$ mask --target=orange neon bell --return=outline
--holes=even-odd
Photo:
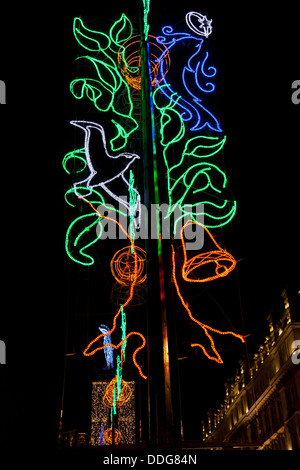
[[[185,281],[192,282],[205,282],[217,279],[218,278],[227,276],[236,266],[236,261],[234,257],[224,249],[219,246],[214,238],[206,227],[200,223],[190,220],[182,227],[181,233],[181,237],[184,257],[184,261],[182,269],[182,276]],[[196,224],[202,226],[217,249],[198,254],[188,260],[185,246],[183,233],[186,226]]]

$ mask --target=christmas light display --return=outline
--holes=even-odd
[[[223,361],[220,355],[215,346],[214,341],[209,331],[219,334],[224,335],[231,335],[239,339],[243,342],[245,342],[244,336],[231,331],[226,331],[224,332],[217,329],[211,327],[201,322],[194,317],[190,309],[188,302],[184,298],[181,292],[178,282],[176,274],[176,259],[174,246],[172,244],[172,278],[179,298],[182,304],[191,320],[200,326],[209,340],[211,348],[214,354],[215,355],[211,355],[203,345],[198,343],[192,343],[191,346],[194,347],[200,347],[207,358],[221,364]],[[202,282],[199,280],[194,280],[194,282]],[[227,274],[223,273],[223,276]]]
[[[108,346],[104,350],[105,357],[106,363],[106,368],[108,369],[112,369],[113,367],[113,348]],[[109,333],[110,329],[105,325],[100,325],[99,329],[102,334],[104,334]],[[111,342],[111,335],[109,334],[106,336],[105,337],[104,335],[103,344],[110,344]]]
[[[164,26],[162,30],[163,35],[157,37],[158,43],[165,46],[174,53],[174,46],[179,46],[187,40],[193,45],[192,53],[182,71],[182,94],[178,93],[169,81],[169,73],[166,77],[166,70],[163,62],[161,62],[160,72],[161,76],[156,80],[161,92],[181,110],[181,117],[184,122],[188,123],[191,131],[207,130],[222,132],[219,121],[207,107],[202,104],[203,98],[205,99],[207,94],[215,90],[214,82],[206,80],[214,78],[217,72],[216,68],[209,64],[209,55],[208,51],[203,51],[203,46],[204,40],[191,35],[188,33],[175,33],[172,26]],[[161,61],[161,56],[157,61]],[[202,81],[205,85],[200,85]],[[166,55],[165,50],[162,54]]]
[[[201,13],[196,12],[192,11],[186,14],[186,22],[188,26],[192,31],[198,35],[204,36],[207,38],[212,32],[212,25],[211,27],[212,20],[208,20],[206,16],[201,14]]]
[[[129,212],[134,215],[138,212],[140,213],[140,195],[135,188],[131,187],[124,175],[128,168],[133,164],[135,160],[140,158],[138,155],[126,152],[123,152],[115,156],[108,153],[104,128],[100,124],[84,121],[71,121],[72,124],[84,130],[85,134],[85,155],[90,174],[87,178],[77,182],[74,185],[75,194],[79,197],[91,195],[94,188],[101,188],[110,196],[121,205],[124,205]],[[136,193],[136,203],[135,207],[131,207],[123,198],[113,192],[110,188],[110,183],[115,183],[118,179],[118,184],[121,188],[123,183],[124,183],[128,190],[135,191]],[[120,172],[116,174],[114,168],[104,179],[101,173],[101,167],[106,170],[111,168],[111,165],[106,160],[106,158],[113,159],[120,159],[119,164],[123,168]],[[103,145],[104,155],[103,154],[102,149],[97,148],[97,155],[93,155],[91,149],[92,144],[91,139],[93,138],[94,132],[100,133]],[[89,190],[86,195],[77,191],[77,187],[81,188],[85,187]],[[97,164],[98,169],[95,168]]]
[[[236,202],[224,197],[227,187],[227,177],[218,165],[207,160],[214,159],[223,148],[227,137],[199,135],[188,139],[188,131],[180,113],[176,108],[177,101],[170,100],[166,105],[159,104],[158,93],[164,88],[160,86],[153,94],[154,104],[160,115],[160,144],[162,148],[166,172],[169,210],[166,217],[170,216],[178,205],[181,209],[180,217],[175,217],[174,224],[174,234],[179,220],[188,216],[195,220],[198,215],[202,215],[197,212],[200,207],[204,208],[205,225],[209,228],[216,228],[227,224],[234,217],[236,210]]]
[[[87,51],[90,55],[79,57],[76,59],[87,65],[90,70],[92,66],[93,73],[92,77],[77,78],[71,82],[70,89],[76,99],[88,98],[99,112],[106,112],[110,111],[115,117],[111,118],[111,123],[115,126],[117,133],[110,141],[111,150],[119,150],[125,147],[129,137],[138,128],[138,124],[133,115],[133,105],[130,93],[130,89],[118,67],[118,62],[117,58],[120,54],[124,56],[125,47],[121,44],[132,36],[132,25],[126,15],[122,14],[119,20],[114,23],[110,30],[108,35],[102,32],[90,30],[85,26],[80,18],[75,18],[73,25],[73,33],[79,45]],[[118,110],[117,99],[120,94],[126,94],[125,104],[122,108],[122,111]],[[131,71],[135,70],[128,67]]]
[[[110,428],[106,430],[105,430],[103,435],[103,439],[106,445],[112,445],[113,441],[115,445],[118,445],[121,439],[121,434],[119,430],[115,428],[115,429]]]
[[[142,284],[146,279],[145,267],[146,255],[145,251],[141,248],[135,245],[135,251],[134,255],[131,251],[131,246],[125,247],[117,251],[113,257],[110,264],[112,273],[117,282],[122,285],[129,286],[135,277],[135,285]]]
[[[183,227],[181,231],[181,238],[184,256],[184,261],[182,269],[182,277],[185,281],[192,282],[207,282],[225,276],[231,272],[236,267],[236,261],[233,256],[219,246],[207,228],[198,222],[188,221]],[[185,228],[190,225],[194,225],[196,224],[202,226],[213,242],[217,249],[199,254],[187,260],[187,256],[183,233]],[[198,275],[199,276],[199,272],[204,271],[204,274],[200,277],[196,277],[194,272],[197,271]]]
[[[141,37],[137,35],[132,37],[123,44],[126,52],[118,54],[118,62],[122,73],[126,81],[129,85],[137,90],[141,91],[141,64],[140,47]],[[158,86],[164,78],[170,67],[170,55],[167,47],[162,44],[159,44],[154,36],[149,35],[148,37],[150,48],[151,86],[154,87]]]
[[[208,228],[215,228],[227,225],[236,213],[236,202],[226,198],[227,176],[215,159],[223,149],[227,136],[221,136],[222,129],[214,114],[203,103],[207,96],[215,91],[214,79],[218,70],[210,63],[210,54],[205,48],[205,40],[185,32],[175,32],[172,26],[167,26],[162,29],[163,36],[157,36],[157,41],[167,47],[172,54],[181,44],[188,42],[191,46],[191,54],[182,69],[181,80],[181,94],[172,86],[170,74],[164,74],[164,65],[161,66],[162,79],[153,94],[153,101],[160,118],[160,140],[166,171],[167,188],[169,201],[169,211],[165,217],[169,217],[178,204],[182,210],[181,218],[189,215],[191,219],[181,229],[181,242],[184,260],[180,270],[181,280],[192,283],[203,283],[227,276],[235,267],[236,263],[235,259],[217,243]],[[211,352],[202,344],[192,342],[191,347],[200,347],[207,358],[218,363],[224,362],[215,346],[211,333],[233,336],[244,342],[245,337],[231,331],[220,331],[201,322],[194,317],[188,303],[184,298],[179,285],[174,244],[172,244],[172,278],[178,296],[190,319],[201,327],[210,343]],[[214,245],[215,249],[198,253],[188,260],[184,240],[184,229],[195,224],[201,225]],[[199,13],[191,12],[186,15],[187,26],[198,36],[207,37],[212,33],[211,20]],[[205,226],[197,221],[197,215],[205,215]],[[179,219],[175,217],[173,234],[176,233]],[[195,137],[190,135],[197,130]],[[199,135],[199,131],[208,133]],[[163,93],[165,100],[161,99]]]
[[[96,115],[94,120],[72,120],[71,124],[85,133],[81,147],[67,153],[63,159],[63,169],[76,180],[65,194],[65,199],[71,208],[79,208],[80,213],[70,224],[66,232],[65,248],[70,259],[84,266],[91,266],[95,261],[93,250],[97,242],[105,239],[104,224],[110,224],[113,230],[118,228],[122,246],[116,250],[110,262],[111,277],[116,282],[111,291],[111,299],[115,309],[111,327],[100,323],[100,334],[88,333],[93,338],[83,350],[84,357],[89,357],[100,351],[104,351],[107,369],[115,369],[115,376],[110,382],[94,388],[93,400],[99,406],[99,395],[104,409],[101,418],[95,411],[92,419],[94,444],[117,444],[125,438],[127,431],[125,416],[127,405],[132,415],[132,397],[134,393],[134,383],[123,379],[127,343],[138,343],[131,354],[126,353],[126,363],[131,360],[141,378],[147,379],[139,354],[146,346],[145,336],[138,331],[127,331],[127,311],[134,306],[142,305],[147,300],[147,252],[135,243],[141,224],[142,204],[141,193],[138,188],[140,157],[146,149],[135,146],[143,128],[141,121],[140,108],[145,85],[141,52],[142,42],[146,41],[149,73],[149,103],[151,127],[149,147],[153,153],[153,173],[155,204],[159,199],[159,185],[165,182],[168,209],[163,217],[173,219],[171,235],[175,236],[183,218],[185,222],[181,229],[179,247],[171,240],[171,277],[179,301],[193,323],[201,327],[210,346],[192,342],[191,347],[199,347],[207,358],[220,364],[223,360],[215,345],[213,335],[228,335],[245,342],[245,337],[232,331],[221,331],[202,322],[193,315],[182,286],[185,282],[195,285],[220,279],[230,274],[237,264],[235,258],[217,243],[210,230],[226,226],[236,214],[236,201],[229,196],[227,175],[222,167],[222,159],[226,138],[213,108],[217,69],[212,63],[206,40],[212,32],[212,21],[202,14],[192,11],[186,14],[185,31],[177,31],[171,26],[164,26],[160,35],[149,35],[148,15],[151,0],[143,0],[143,27],[139,35],[135,34],[131,23],[125,14],[112,24],[107,33],[87,28],[81,18],[74,18],[73,29],[74,36],[83,55],[78,56],[79,76],[70,83],[70,91],[76,99],[85,101]],[[205,236],[212,248],[205,247],[190,258],[187,253],[184,230],[202,227]],[[158,220],[158,254],[160,298],[164,304],[161,224]],[[160,156],[165,171],[158,179],[157,160]],[[116,215],[131,219],[128,229],[117,219]],[[110,202],[118,204],[118,209],[111,207]],[[199,216],[204,217],[205,224],[199,222]],[[169,351],[164,347],[164,355]]]
[[[125,230],[119,222],[112,219],[108,217],[104,217],[108,220],[111,220],[119,225],[120,228],[123,232],[129,239],[132,251],[133,251],[134,261],[132,273],[132,281],[129,286],[128,298],[124,303],[119,309],[115,315],[113,321],[113,326],[109,332],[99,335],[90,342],[83,352],[84,356],[90,356],[103,349],[107,347],[111,347],[117,349],[121,347],[125,341],[132,336],[139,336],[142,340],[141,346],[137,347],[132,356],[133,363],[137,368],[141,377],[145,379],[148,377],[142,372],[141,367],[137,362],[136,357],[139,351],[145,347],[146,341],[144,336],[140,333],[136,331],[131,332],[127,334],[125,338],[117,345],[111,344],[105,344],[92,349],[90,348],[96,343],[98,343],[99,339],[105,336],[114,332],[116,328],[116,323],[119,316],[123,308],[125,308],[130,302],[132,298],[135,285],[138,278],[138,265],[135,247],[133,241]],[[103,218],[103,217],[92,204],[92,203],[84,198],[81,199],[87,202],[98,215],[99,217]],[[122,348],[121,351],[122,354]]]
[[[103,403],[108,407],[111,408],[115,407],[118,408],[124,405],[125,402],[129,400],[132,392],[130,387],[128,383],[121,379],[120,392],[118,389],[118,380],[116,376],[109,384],[106,389],[103,399]]]

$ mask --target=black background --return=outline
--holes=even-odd
[[[57,437],[63,364],[67,283],[66,279],[67,263],[64,248],[65,231],[68,224],[64,202],[65,181],[61,161],[72,145],[73,133],[69,121],[76,118],[74,100],[69,91],[69,83],[74,77],[77,50],[72,33],[73,16],[112,23],[124,9],[132,21],[138,16],[134,2],[116,2],[112,5],[84,2],[78,7],[73,4],[39,6],[27,3],[17,8],[5,7],[1,17],[1,77],[7,85],[7,104],[0,107],[1,129],[1,165],[2,305],[0,317],[0,339],[5,341],[7,349],[7,366],[1,366],[1,430],[4,434],[2,444],[31,453],[39,445],[47,449],[46,456],[55,446]],[[225,235],[228,248],[239,261],[231,300],[223,293],[218,300],[238,330],[243,326],[249,336],[249,348],[255,350],[266,332],[266,316],[278,303],[282,289],[289,283],[299,282],[299,107],[291,103],[292,82],[300,78],[299,61],[299,7],[296,2],[285,2],[279,6],[272,3],[252,2],[242,4],[192,1],[187,5],[152,1],[149,32],[157,34],[162,26],[180,24],[188,10],[200,11],[213,19],[212,54],[218,69],[217,97],[221,121],[227,137],[225,152],[226,171],[232,192],[238,204],[237,213]],[[223,381],[237,367],[233,357],[242,351],[229,351],[227,365],[219,367],[199,359],[187,365],[184,374],[188,377],[198,375],[200,384],[183,392],[187,417],[223,400]],[[9,454],[13,460],[17,452]]]

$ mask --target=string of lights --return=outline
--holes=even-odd
[[[231,335],[237,338],[243,342],[245,342],[245,337],[232,331],[221,331],[201,322],[194,317],[188,303],[184,298],[181,292],[178,282],[176,272],[176,260],[175,249],[172,243],[171,247],[172,251],[172,278],[178,297],[191,320],[200,326],[209,340],[211,348],[214,354],[215,355],[210,354],[202,344],[196,343],[191,344],[192,347],[200,347],[207,358],[220,364],[224,362],[217,350],[213,339],[209,332],[210,331],[222,335]],[[220,261],[223,261],[226,253],[231,261],[231,255],[218,246],[206,227],[206,231],[210,236],[222,253],[216,266],[215,276],[208,278],[191,279],[187,277],[185,268],[186,260],[186,254],[182,268],[182,273],[185,273],[183,277],[186,281],[193,282],[203,282],[226,276],[232,269],[222,270],[220,273]],[[210,258],[210,254],[208,251],[203,259],[204,263],[209,262],[216,264],[216,260]],[[185,253],[184,241],[182,245]],[[188,221],[186,226],[190,223],[195,223]],[[183,232],[185,225],[182,231]]]
[[[161,86],[153,92],[153,102],[160,116],[160,140],[166,171],[166,182],[169,208],[166,217],[174,216],[174,234],[176,233],[178,221],[183,218],[189,217],[193,219],[204,215],[207,227],[212,228],[220,227],[230,223],[236,212],[236,202],[226,198],[227,184],[227,177],[217,164],[210,161],[213,157],[215,159],[226,143],[226,137],[199,135],[188,138],[189,133],[185,123],[176,107],[179,98],[170,99],[167,104],[161,104],[158,93],[165,87]],[[180,215],[175,215],[175,210],[178,205],[181,209]]]
[[[73,23],[73,33],[78,44],[85,52],[77,58],[80,70],[89,71],[70,82],[70,91],[77,100],[88,100],[96,113],[106,113],[107,127],[95,121],[72,120],[71,124],[84,131],[84,146],[67,153],[63,160],[63,168],[68,174],[73,173],[78,179],[65,194],[66,202],[72,207],[84,201],[80,215],[71,222],[67,230],[65,244],[66,251],[71,260],[86,266],[95,263],[90,249],[99,239],[104,230],[99,221],[109,222],[118,228],[127,244],[115,252],[110,262],[111,273],[116,283],[111,292],[111,299],[118,307],[110,327],[100,324],[100,333],[89,342],[83,351],[84,356],[89,357],[100,351],[104,351],[107,368],[116,369],[116,375],[106,387],[101,399],[110,417],[98,432],[100,442],[107,445],[118,444],[122,438],[116,416],[132,396],[132,388],[123,378],[126,345],[135,338],[138,342],[130,358],[141,378],[147,379],[137,355],[146,347],[146,338],[138,331],[127,331],[126,308],[146,302],[146,258],[148,253],[135,244],[135,237],[141,221],[141,196],[135,184],[136,165],[142,160],[134,151],[136,138],[144,124],[139,121],[136,105],[142,99],[142,70],[144,66],[141,50],[145,39],[149,63],[149,117],[152,136],[149,143],[153,157],[153,172],[155,204],[159,199],[159,184],[156,159],[160,152],[164,166],[168,203],[166,218],[174,214],[173,235],[177,234],[177,227],[182,218],[186,221],[180,232],[183,261],[179,264],[173,241],[171,244],[171,276],[178,298],[191,321],[202,329],[210,347],[192,341],[191,347],[198,347],[209,360],[222,364],[223,360],[215,344],[214,335],[229,335],[245,343],[245,337],[232,331],[221,331],[196,319],[180,286],[180,282],[203,283],[226,277],[237,264],[233,256],[218,244],[209,230],[229,224],[236,212],[236,202],[227,197],[228,179],[218,160],[226,142],[220,123],[210,106],[209,97],[215,92],[217,69],[212,64],[206,40],[212,32],[211,22],[205,15],[192,11],[185,16],[187,32],[176,31],[172,26],[165,26],[157,37],[149,34],[148,14],[151,0],[143,0],[144,28],[140,30],[141,35],[134,35],[131,22],[124,13],[106,33],[89,29],[78,16]],[[213,248],[188,257],[183,230],[201,225]],[[114,217],[100,212],[99,205],[106,210],[109,198],[119,204],[119,214],[129,214],[130,224],[127,232],[123,224]],[[158,252],[160,300],[165,307],[164,279],[161,238],[158,238]],[[163,307],[161,312],[164,347],[164,366],[168,355],[167,322],[163,321]],[[113,337],[119,323],[122,337],[117,340]],[[181,70],[174,85],[173,80],[175,68]],[[176,56],[185,61],[177,68]],[[205,216],[205,225],[199,222],[198,216]],[[175,207],[180,207],[180,213],[175,214]],[[129,194],[129,203],[122,195]],[[137,95],[139,99],[134,102],[132,97]]]
[[[219,246],[215,239],[206,227],[198,221],[188,220],[181,230],[181,238],[184,258],[184,262],[182,268],[182,277],[185,281],[192,282],[205,282],[214,280],[227,275],[236,267],[236,261],[233,256],[224,249]],[[184,229],[191,225],[200,225],[207,233],[217,249],[210,251],[198,254],[188,260],[184,239]],[[204,273],[201,277],[195,277],[194,273],[196,269],[198,273],[201,272],[202,268],[209,268],[207,269],[203,269]],[[208,274],[209,271],[211,275]]]
[[[141,63],[140,46],[141,38],[139,35],[135,35],[123,43],[121,53],[118,54],[118,62],[121,72],[129,86],[140,91],[142,86],[141,67]],[[151,73],[151,86],[155,88],[162,82],[170,67],[170,55],[167,47],[162,44],[159,44],[154,36],[148,35],[148,39],[150,48],[150,59],[149,57]],[[125,48],[125,52],[123,54],[123,48]],[[163,72],[160,70],[163,66]]]
[[[140,333],[136,331],[131,332],[127,334],[125,338],[117,345],[111,344],[106,344],[95,348],[91,350],[91,347],[101,339],[101,338],[114,332],[116,328],[117,320],[122,311],[130,302],[133,296],[134,289],[138,276],[138,263],[136,253],[136,248],[134,244],[132,239],[119,222],[114,219],[109,218],[111,217],[101,215],[91,202],[84,198],[82,198],[85,202],[89,204],[92,208],[101,218],[105,218],[114,222],[118,224],[120,228],[127,237],[130,243],[131,247],[133,251],[134,263],[132,271],[132,281],[129,286],[129,292],[127,300],[120,307],[115,315],[113,319],[113,325],[110,331],[106,333],[102,333],[92,340],[85,349],[83,353],[86,356],[90,356],[94,354],[98,351],[106,348],[107,347],[111,347],[117,349],[122,346],[124,342],[128,340],[128,338],[134,335],[139,336],[142,340],[141,346],[137,347],[132,356],[133,363],[137,368],[142,378],[146,379],[148,377],[142,373],[141,366],[137,362],[136,357],[139,351],[145,347],[146,343],[145,337]]]

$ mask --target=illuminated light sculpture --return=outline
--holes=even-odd
[[[129,85],[137,90],[141,90],[142,83],[141,72],[141,60],[140,45],[141,39],[139,35],[133,36],[122,44],[122,48],[118,56],[118,61],[121,72],[128,84]],[[150,57],[149,57],[151,73],[151,86],[156,87],[161,83],[170,67],[170,55],[166,46],[157,42],[155,37],[148,35],[149,45],[149,51]],[[125,47],[125,53],[123,50]]]
[[[198,35],[204,36],[207,38],[212,32],[212,25],[211,27],[212,20],[208,20],[206,16],[194,11],[192,11],[186,14],[186,22],[188,26],[192,31]]]
[[[76,99],[82,99],[86,98],[92,102],[97,110],[103,112],[111,111],[114,117],[109,120],[116,127],[117,134],[110,141],[111,148],[118,151],[126,146],[129,137],[138,129],[138,124],[133,115],[133,105],[130,94],[130,88],[118,68],[117,55],[124,56],[124,49],[122,43],[130,38],[133,30],[131,23],[126,15],[122,14],[120,19],[116,21],[110,29],[108,35],[102,32],[90,30],[85,26],[80,18],[75,18],[73,24],[73,32],[78,44],[86,50],[90,55],[79,57],[78,60],[86,62],[91,72],[91,76],[81,78],[77,78],[70,83],[70,91]],[[121,113],[118,109],[116,105],[118,98],[123,93],[127,94],[126,105]],[[127,68],[133,72],[135,71],[129,67]]]
[[[162,89],[161,87],[154,91],[153,98],[154,104],[160,115],[160,141],[163,151],[163,156],[166,169],[167,189],[169,210],[166,218],[174,212],[174,235],[180,218],[191,217],[192,219],[204,214],[207,227],[214,228],[226,225],[234,217],[236,210],[236,202],[226,198],[227,178],[219,166],[212,162],[223,148],[227,137],[198,135],[190,138],[184,122],[180,113],[176,108],[176,103],[171,100],[166,104],[162,105],[158,102],[157,95]],[[175,219],[175,210],[178,205],[181,209],[181,215]],[[200,206],[204,207],[204,213],[198,213]]]
[[[130,186],[124,175],[127,169],[133,164],[135,160],[140,159],[138,155],[132,153],[124,152],[114,156],[109,153],[107,149],[105,133],[104,129],[100,124],[88,121],[71,121],[72,124],[84,130],[85,134],[85,143],[84,143],[86,162],[90,172],[89,176],[84,179],[79,181],[74,184],[75,194],[80,197],[86,197],[91,194],[94,188],[101,188],[110,196],[120,204],[125,206],[129,213],[134,216],[137,211],[141,214],[140,205],[140,195],[136,189]],[[125,184],[128,190],[129,188],[136,193],[136,205],[132,207],[121,197],[114,193],[110,188],[110,183],[114,183],[118,181],[120,185]],[[100,133],[104,154],[99,151],[95,156],[93,148],[92,140],[98,138],[98,133]],[[120,166],[122,166],[122,170],[116,174],[115,168],[110,165],[107,159],[117,159]],[[81,189],[85,186],[89,191],[85,194],[77,191],[78,185]],[[104,167],[107,173],[107,167],[112,169],[108,175],[103,176]],[[139,220],[136,225],[139,226]]]
[[[123,308],[121,310],[121,323],[122,337],[122,341],[124,341],[122,345],[121,356],[121,367],[123,367],[123,363],[125,360],[125,353],[127,342],[125,339],[126,337],[127,322],[126,318],[126,314]]]
[[[135,279],[135,285],[142,284],[146,279],[145,267],[146,257],[146,252],[141,248],[135,245],[135,251],[134,255],[131,251],[131,247],[125,247],[117,251],[113,257],[110,264],[112,273],[117,282],[122,285],[129,286]]]
[[[146,343],[145,337],[140,333],[135,331],[128,333],[124,339],[117,345],[111,344],[107,344],[91,349],[92,346],[99,341],[99,339],[107,335],[112,334],[116,327],[117,319],[121,313],[123,308],[125,308],[131,301],[138,273],[137,272],[137,258],[136,253],[135,246],[131,238],[119,222],[106,216],[101,215],[91,202],[84,198],[80,198],[87,203],[100,218],[104,218],[112,221],[116,223],[129,240],[134,257],[135,260],[134,265],[134,274],[132,278],[132,281],[129,286],[129,291],[128,296],[125,302],[121,305],[119,309],[115,315],[113,321],[113,327],[109,332],[99,335],[90,342],[83,352],[84,356],[90,356],[94,354],[98,351],[103,349],[107,347],[113,347],[115,350],[122,346],[124,342],[128,340],[128,338],[134,335],[139,336],[142,340],[141,346],[137,347],[132,356],[133,363],[137,368],[142,378],[146,379],[148,377],[143,374],[140,365],[136,362],[136,357],[139,351],[145,347]],[[121,350],[121,354],[122,356],[123,347]]]
[[[128,383],[121,378],[120,382],[120,389],[118,392],[118,378],[116,375],[108,385],[105,392],[103,399],[103,403],[109,408],[114,408],[114,407],[118,408],[124,405],[124,403],[130,399],[132,392],[130,387]]]
[[[181,238],[184,256],[184,261],[182,269],[182,277],[185,281],[192,282],[205,282],[217,279],[228,275],[236,266],[236,261],[234,257],[224,249],[219,246],[214,238],[206,227],[199,222],[190,220],[182,227],[181,234]],[[198,254],[188,260],[185,245],[183,232],[185,228],[190,225],[194,225],[195,224],[202,226],[213,242],[217,249],[210,251]],[[195,277],[195,271],[197,271],[198,275],[203,271],[205,273],[200,277]]]
[[[94,264],[94,258],[85,251],[91,246],[96,243],[99,239],[96,233],[96,227],[98,223],[98,218],[95,218],[95,214],[93,213],[91,214],[85,214],[79,217],[72,221],[68,228],[66,233],[65,244],[66,253],[67,253],[71,260],[75,261],[75,262],[86,266]],[[90,236],[91,232],[94,235],[92,240]],[[87,240],[84,242],[86,235],[88,235]],[[86,223],[84,226],[84,221]]]
[[[72,168],[74,173],[79,173],[84,171],[87,165],[86,159],[85,156],[85,150],[86,149],[82,148],[67,153],[64,158],[62,164],[65,171],[69,174],[70,174],[70,172],[67,167],[68,167],[67,163],[70,159],[72,162]]]
[[[72,261],[85,266],[93,265],[95,260],[93,256],[88,252],[90,247],[100,240],[102,228],[101,224],[99,224],[99,214],[93,210],[89,213],[81,215],[72,221],[67,229],[65,241],[65,251]],[[75,207],[81,199],[77,194],[85,194],[88,189],[84,186],[76,186],[76,195],[74,186],[66,192],[65,197],[66,202],[72,207]],[[105,203],[104,197],[99,192],[92,188],[91,200],[89,201],[102,209],[111,209],[110,205]],[[126,216],[124,212],[118,211],[122,216]]]
[[[115,428],[109,428],[105,430],[103,434],[103,440],[106,446],[107,445],[112,445],[113,443],[117,446],[120,442],[121,438],[121,434],[119,430]]]
[[[147,376],[142,372],[141,366],[137,362],[136,357],[139,351],[145,347],[146,343],[145,337],[140,333],[136,331],[128,333],[122,341],[116,345],[112,344],[108,344],[98,347],[94,349],[90,350],[93,345],[102,337],[105,335],[103,334],[99,335],[90,342],[86,348],[83,353],[86,356],[90,356],[94,354],[98,351],[103,349],[107,347],[111,347],[115,349],[119,348],[132,336],[139,336],[142,340],[142,344],[136,348],[132,356],[132,359],[134,364],[138,370],[141,377],[147,380]],[[114,325],[110,332],[114,331],[115,327],[115,320],[119,313],[118,311],[114,318]],[[122,355],[123,349],[121,349],[121,357]]]
[[[157,37],[158,43],[166,46],[169,51],[176,46],[188,39],[193,46],[192,53],[182,71],[182,82],[184,94],[176,92],[170,82],[166,78],[166,71],[164,67],[164,62],[161,62],[160,71],[161,75],[157,80],[157,84],[161,92],[181,110],[181,116],[184,122],[189,123],[189,130],[194,131],[205,129],[218,132],[222,132],[219,121],[209,109],[202,103],[208,94],[215,90],[215,86],[212,80],[216,75],[217,71],[215,67],[209,65],[209,52],[203,50],[204,39],[193,36],[188,33],[175,33],[171,26],[164,26],[162,30],[163,35]],[[158,63],[161,59],[162,58],[158,58]]]
[[[112,369],[113,367],[113,348],[109,347],[107,347],[104,349],[104,353],[106,362],[106,368],[108,369]],[[105,325],[100,325],[99,329],[102,334],[108,333],[111,330]],[[106,336],[104,336],[103,343],[104,344],[110,344],[111,342],[111,336],[110,334]]]
[[[192,313],[188,303],[184,298],[180,290],[176,274],[176,261],[175,250],[173,245],[171,245],[172,251],[172,277],[176,290],[178,296],[182,304],[189,316],[191,320],[200,326],[203,330],[207,338],[209,339],[212,351],[213,351],[214,355],[210,354],[207,350],[202,344],[196,343],[191,344],[192,347],[200,347],[207,358],[220,364],[224,362],[223,361],[220,355],[215,346],[214,340],[209,332],[213,332],[222,335],[231,335],[239,339],[244,343],[245,341],[245,336],[236,333],[232,331],[221,331],[217,329],[211,327],[201,322],[194,317]],[[229,273],[227,271],[225,275],[223,271],[223,275],[217,277],[223,277]],[[196,280],[191,281],[194,282],[200,282],[202,281]]]
[[[70,199],[74,196],[88,204],[93,211],[80,216],[71,223],[66,235],[66,250],[71,259],[84,265],[91,265],[94,261],[86,250],[100,238],[89,236],[101,218],[116,223],[129,241],[129,245],[116,252],[111,262],[111,271],[117,283],[119,308],[114,316],[112,328],[100,326],[100,334],[89,343],[83,352],[84,356],[90,356],[103,349],[106,358],[120,347],[120,354],[117,358],[117,376],[111,381],[104,394],[103,401],[111,411],[111,422],[117,407],[122,407],[129,398],[125,399],[130,392],[122,378],[126,342],[133,336],[138,337],[141,342],[132,355],[132,360],[142,378],[147,379],[136,359],[137,355],[146,345],[145,337],[137,331],[127,333],[124,307],[134,304],[145,284],[145,252],[134,244],[134,230],[129,235],[116,220],[100,214],[93,204],[106,204],[103,194],[112,198],[127,209],[132,222],[139,226],[134,215],[141,214],[141,197],[134,185],[133,165],[141,158],[137,154],[123,151],[128,143],[132,144],[140,126],[131,96],[139,96],[142,84],[141,73],[140,36],[133,36],[133,27],[124,13],[112,26],[107,34],[87,28],[79,17],[74,19],[73,31],[78,44],[86,50],[85,55],[78,57],[78,63],[85,64],[89,74],[71,81],[70,90],[76,99],[87,99],[98,112],[106,113],[117,134],[107,142],[103,125],[89,121],[70,121],[85,132],[85,146],[68,153],[62,162],[66,172],[70,174],[70,161],[74,162],[74,173],[83,175],[66,194],[67,203],[74,207]],[[191,219],[182,230],[181,236],[184,261],[180,271],[182,279],[188,282],[205,282],[226,276],[235,266],[236,262],[230,254],[219,246],[207,228],[221,227],[229,222],[235,214],[236,202],[228,199],[224,194],[227,183],[226,174],[216,162],[216,158],[222,150],[226,140],[219,121],[208,107],[208,99],[215,91],[215,78],[218,71],[212,64],[205,40],[212,32],[211,20],[197,12],[191,12],[186,15],[186,23],[191,31],[181,33],[168,26],[163,27],[161,37],[149,36],[147,18],[151,0],[143,0],[144,10],[144,36],[148,40],[151,72],[150,95],[153,153],[156,157],[153,103],[159,113],[160,139],[165,166],[169,207],[184,207],[183,217],[190,215]],[[188,260],[183,235],[184,228],[195,223],[198,205],[204,206],[206,226],[202,225],[217,249],[204,253],[200,253]],[[187,302],[182,295],[176,273],[177,266],[174,246],[172,245],[172,278],[179,298],[190,319],[201,327],[210,343],[211,351],[201,344],[192,343],[191,347],[200,347],[207,358],[218,363],[224,362],[215,346],[212,334],[231,335],[245,342],[244,337],[231,331],[220,331],[201,322],[194,317]],[[176,91],[172,83],[171,54],[182,47],[188,47],[188,57],[181,68],[181,89]],[[113,426],[102,433],[105,443],[118,443],[117,431]],[[113,344],[111,336],[121,315],[122,340],[117,344]],[[101,155],[95,155],[94,135],[100,141]],[[129,192],[129,205],[119,194]],[[121,166],[121,171],[114,171],[113,160]],[[156,194],[158,190],[157,172],[154,176]],[[160,285],[163,284],[163,270],[160,270]],[[124,175],[128,169],[131,173],[128,181]],[[122,188],[116,193],[116,182]],[[200,130],[206,135],[197,135]],[[174,209],[169,209],[168,218]],[[174,234],[178,219],[174,223]]]

